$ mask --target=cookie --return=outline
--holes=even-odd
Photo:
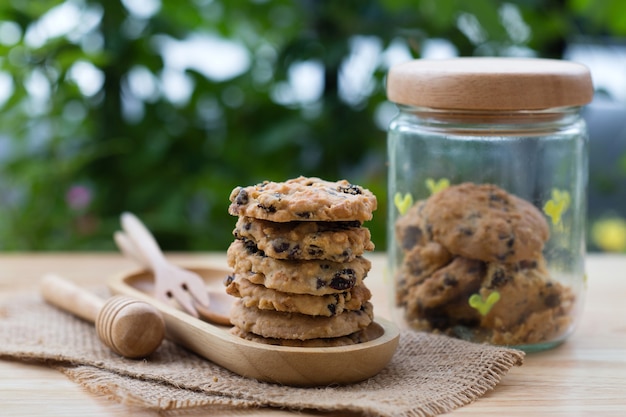
[[[410,288],[420,284],[429,276],[452,261],[453,257],[442,245],[432,241],[422,245],[415,246],[405,254],[401,265],[396,275],[396,300],[399,305],[405,305]]]
[[[555,339],[569,330],[572,320],[570,314],[574,304],[574,296],[570,288],[550,279],[543,257],[536,261],[523,261],[516,264],[489,263],[457,257],[450,264],[438,270],[408,291],[405,318],[412,327],[421,330],[433,330],[454,336],[497,344],[514,345],[527,345]],[[470,297],[479,297],[483,306],[488,305],[482,312],[470,302]],[[495,292],[498,296],[490,302],[485,301]]]
[[[453,254],[489,262],[499,262],[514,263],[524,260],[530,260],[539,258],[549,234],[549,227],[546,220],[540,211],[530,203],[509,193],[492,184],[482,184],[464,183],[459,185],[451,186],[431,196],[424,205],[422,213],[434,240],[440,243]]]
[[[492,331],[488,340],[490,343],[500,345],[528,345],[557,340],[570,332],[573,325],[573,318],[571,314],[574,300],[574,296],[569,288],[564,288],[564,303],[560,306],[530,314],[523,322],[510,328],[496,329]]]
[[[332,317],[312,316],[296,313],[288,313],[245,307],[240,299],[234,303],[230,317],[232,324],[244,332],[251,333],[267,338],[308,340],[312,339],[342,337],[352,334],[369,326],[373,319],[373,305],[367,301],[359,311],[346,311],[341,314]]]
[[[267,288],[263,285],[253,283],[244,277],[235,275],[226,288],[227,293],[236,297],[241,298],[244,306],[257,308],[263,310],[270,310],[299,313],[316,316],[334,316],[350,310],[359,310],[363,304],[371,298],[371,292],[364,285],[358,285],[346,292],[321,296],[287,293]]]
[[[279,346],[302,347],[336,347],[353,345],[370,341],[380,337],[380,332],[373,324],[364,329],[346,336],[329,338],[319,338],[303,340],[297,339],[264,338],[253,333],[245,332],[235,326],[229,331],[233,334],[250,341]]]
[[[371,220],[373,211],[377,208],[377,200],[373,193],[363,187],[352,184],[345,180],[333,182],[323,180],[319,178],[298,177],[284,182],[271,182],[267,181],[253,186],[243,187],[236,187],[231,193],[229,198],[231,202],[228,210],[231,215],[238,216],[244,216],[278,222],[301,221],[355,221],[362,222]]]
[[[321,259],[337,262],[348,262],[368,251],[374,250],[374,245],[371,241],[371,235],[369,229],[362,227],[359,222],[326,222],[302,221],[281,223],[255,219],[243,216],[238,219],[233,233],[236,238],[250,240],[267,255],[276,259],[305,260]]]
[[[563,302],[566,291],[562,284],[551,280],[547,270],[542,263],[537,263],[517,265],[503,264],[488,264],[486,280],[480,292],[481,296],[485,298],[494,291],[498,292],[500,299],[481,320],[481,327],[502,331],[507,331],[526,322],[531,315],[560,307]]]
[[[485,264],[481,261],[457,257],[447,265],[437,270],[420,284],[409,289],[407,300],[406,313],[408,317],[421,318],[428,320],[433,328],[440,329],[461,323],[474,323],[478,318],[477,312],[468,305],[469,296],[480,289],[485,277]]]
[[[321,260],[294,261],[275,259],[267,256],[255,246],[249,242],[234,240],[227,250],[227,262],[234,269],[234,273],[242,275],[254,283],[263,285],[268,288],[290,293],[302,294],[321,295],[333,294],[348,291],[356,285],[360,285],[371,268],[371,262],[364,257],[357,257],[352,261],[343,263]]]

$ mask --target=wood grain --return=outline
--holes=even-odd
[[[593,255],[588,258],[588,295],[584,313],[579,328],[565,344],[551,351],[528,355],[523,366],[512,370],[494,390],[474,403],[455,411],[450,415],[469,416],[602,416],[626,416],[626,269],[626,256],[614,255]],[[203,416],[284,416],[293,414],[283,410],[264,409],[258,410],[235,410],[223,407],[174,413],[160,413],[123,406],[87,392],[58,372],[46,367],[0,359],[0,415],[15,416],[137,416],[141,417],[167,415]],[[50,272],[58,273],[83,285],[104,285],[107,278],[122,271],[133,269],[133,264],[117,254],[7,253],[0,255],[0,297],[9,297],[16,292],[36,290],[38,281],[43,274]],[[384,281],[385,256],[377,253],[369,256],[373,263],[373,268],[367,279],[377,314],[389,317],[387,291]],[[186,263],[211,262],[218,266],[227,267],[225,255],[220,253],[202,254],[167,254],[173,261]],[[314,413],[292,413],[296,415],[321,415]]]
[[[561,60],[524,58],[507,58],[463,57],[463,58],[432,60],[414,60],[399,64],[390,69],[387,79],[387,96],[391,102],[413,106],[453,110],[531,110],[583,105],[590,102],[593,96],[593,85],[589,70],[581,64]]]

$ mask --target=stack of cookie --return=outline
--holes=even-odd
[[[229,214],[239,217],[233,232],[235,239],[227,251],[227,259],[234,272],[227,280],[227,292],[238,298],[231,312],[232,331],[244,338],[266,343],[293,346],[334,346],[358,343],[367,340],[367,328],[373,320],[373,306],[369,301],[372,295],[363,282],[372,265],[362,254],[374,249],[369,230],[361,224],[371,219],[378,202],[370,191],[346,181],[329,182],[318,178],[299,177],[282,183],[266,182],[252,186],[235,188],[230,195]]]
[[[549,235],[549,227],[542,213],[530,203],[513,195],[494,185],[466,183],[450,187],[414,204],[395,224],[397,243],[403,255],[402,263],[396,272],[396,304],[403,308],[406,321],[414,328],[437,331],[468,339],[507,345],[524,345],[553,340],[566,332],[571,324],[570,315],[574,301],[572,291],[550,277],[542,252]]]

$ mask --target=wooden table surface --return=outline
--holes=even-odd
[[[462,416],[626,416],[626,256],[612,255],[589,255],[587,265],[588,289],[584,315],[575,334],[564,345],[549,351],[528,355],[523,366],[512,369],[496,388],[477,401],[450,414]],[[125,406],[87,392],[60,373],[47,367],[8,360],[0,360],[0,416],[149,416],[172,415],[199,416],[205,415],[220,416],[283,416],[292,415],[289,411],[271,409],[251,410],[237,410],[226,408],[215,408],[174,413],[161,413]],[[109,276],[135,266],[118,254],[86,253],[6,253],[0,255],[0,298],[9,297],[16,292],[35,291],[40,277],[46,272],[55,272],[85,286],[103,284]],[[389,317],[387,296],[383,281],[384,254],[376,253],[369,256],[374,265],[368,277],[368,286],[374,295],[373,300],[377,314]],[[226,266],[225,254],[167,254],[173,262],[208,262],[217,266]]]

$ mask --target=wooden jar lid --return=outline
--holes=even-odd
[[[458,58],[442,60],[415,60],[391,67],[387,77],[387,96],[390,101],[399,104],[440,109],[489,110],[534,110],[558,107],[580,106],[590,102],[593,96],[593,86],[589,70],[583,65],[572,62],[548,59],[522,58]]]

